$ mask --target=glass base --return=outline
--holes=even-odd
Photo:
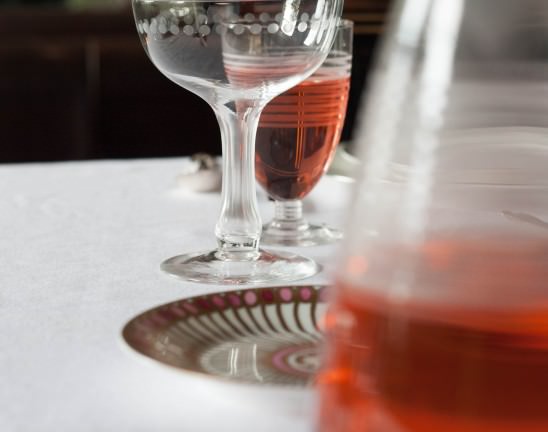
[[[226,255],[219,251],[214,251],[206,253],[187,254],[174,257],[163,262],[160,269],[172,276],[189,281],[210,284],[225,284],[234,285],[268,283],[289,282],[300,280],[317,274],[322,268],[314,261],[305,257],[289,253],[272,253],[262,250],[257,251],[232,253]]]
[[[341,231],[324,225],[317,225],[307,224],[303,229],[283,229],[276,224],[268,224],[263,227],[261,238],[261,243],[270,246],[285,246],[304,247],[324,245],[333,243],[342,239],[343,235]]]

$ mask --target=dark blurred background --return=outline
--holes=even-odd
[[[0,0],[0,163],[94,159],[181,156],[202,152],[221,153],[220,136],[216,120],[210,108],[201,99],[171,82],[155,69],[146,56],[135,30],[129,0]],[[355,124],[355,114],[367,77],[373,51],[384,22],[388,0],[346,0],[344,16],[356,22],[352,84],[348,115],[343,134],[343,141],[350,140]]]

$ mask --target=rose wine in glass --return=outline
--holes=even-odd
[[[147,53],[156,67],[171,80],[206,100],[215,112],[220,125],[223,144],[223,183],[221,214],[215,229],[218,247],[211,251],[185,254],[168,259],[162,265],[162,269],[170,274],[186,280],[206,283],[247,284],[301,279],[315,274],[320,267],[311,260],[294,254],[272,253],[259,249],[261,222],[257,209],[254,179],[254,156],[256,131],[261,111],[269,100],[305,79],[323,63],[333,41],[342,6],[342,0],[229,0],[221,2],[170,0],[133,0],[133,8],[138,32]]]
[[[298,85],[273,99],[264,109],[260,119],[256,142],[256,180],[275,202],[275,218],[263,227],[262,240],[263,244],[291,246],[310,246],[328,243],[340,239],[341,232],[323,225],[315,225],[308,223],[302,214],[302,200],[313,188],[327,170],[340,139],[345,118],[349,92],[352,55],[353,23],[344,19],[339,26],[332,49],[324,64],[310,77]]]
[[[548,28],[547,2],[543,0],[398,0],[394,7],[370,86],[356,139],[362,161],[335,273],[335,285],[326,321],[326,356],[319,378],[321,406],[318,413],[318,432],[380,431],[385,432],[548,432],[548,52],[544,43]]]
[[[256,144],[256,179],[268,192],[271,197],[277,200],[292,200],[304,198],[312,189],[324,173],[339,140],[346,111],[346,105],[349,86],[349,77],[335,78],[322,78],[312,77],[276,98],[265,108],[260,120]]]

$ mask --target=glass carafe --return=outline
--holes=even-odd
[[[356,144],[361,147],[364,164],[352,204],[327,323],[328,343],[326,362],[320,377],[322,406],[318,429],[322,431],[440,432],[515,432],[548,431],[548,43],[548,2],[540,0],[409,0],[396,2],[377,65]]]

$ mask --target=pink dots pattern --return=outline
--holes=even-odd
[[[212,310],[223,310],[229,307],[234,308],[238,308],[244,305],[248,307],[252,307],[260,303],[269,304],[278,302],[287,303],[294,301],[306,302],[313,302],[317,300],[325,303],[327,296],[327,291],[324,287],[297,286],[293,287],[267,288],[250,289],[225,293],[214,294],[190,300],[184,300],[171,306],[170,310],[172,314],[178,317],[183,317],[187,314],[197,314],[201,311],[206,312]]]
[[[237,307],[241,306],[242,302],[239,295],[235,294],[229,294],[228,297],[228,299],[230,303],[233,307]]]
[[[192,314],[197,314],[198,312],[198,308],[193,304],[187,301],[186,300],[183,304],[184,308],[189,312]]]
[[[305,287],[300,290],[300,296],[301,300],[305,301],[305,302],[310,300],[312,297],[312,292],[311,288],[307,287]]]
[[[182,300],[155,308],[133,319],[124,330],[124,338],[136,350],[147,356],[179,368],[214,374],[227,368],[224,357],[208,357],[208,361],[198,362],[189,352],[201,356],[214,351],[207,350],[203,353],[196,351],[196,343],[211,347],[220,341],[210,337],[198,327],[203,324],[211,331],[230,342],[249,335],[260,340],[261,355],[256,366],[266,372],[262,377],[268,377],[269,383],[275,382],[285,384],[308,383],[319,363],[319,352],[311,341],[320,340],[322,329],[320,325],[324,308],[315,307],[326,298],[327,289],[320,286],[282,286],[277,287],[245,289],[199,296]],[[310,333],[308,337],[299,340],[300,332],[294,333],[295,326],[300,327],[303,332]],[[265,328],[282,337],[272,339],[265,332]],[[238,363],[238,370],[245,370],[246,364]],[[246,362],[247,357],[243,356],[237,361]],[[280,340],[286,340],[288,344],[280,344]],[[221,321],[226,324],[220,326]]]
[[[257,301],[257,296],[255,292],[250,290],[250,291],[245,292],[244,296],[244,300],[247,305],[249,306],[253,306]]]
[[[292,300],[293,296],[293,292],[290,288],[286,287],[281,289],[279,294],[282,301],[286,302],[290,302]]]
[[[180,318],[184,317],[186,314],[184,310],[182,309],[178,303],[176,303],[172,305],[170,309],[174,315]]]
[[[226,303],[224,299],[219,295],[214,295],[211,299],[213,304],[218,307],[218,308],[223,309],[226,307]]]
[[[274,302],[274,294],[272,291],[272,290],[267,289],[263,291],[262,292],[262,298],[265,303],[270,303]]]

